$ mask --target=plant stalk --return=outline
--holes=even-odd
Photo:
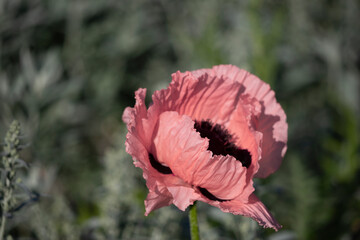
[[[6,220],[7,203],[7,199],[5,199],[3,204],[2,215],[1,219],[0,234],[0,240],[3,240],[5,228]]]
[[[191,240],[200,240],[199,233],[198,222],[197,217],[197,213],[196,202],[194,202],[194,204],[190,206],[189,213],[190,230],[191,236]]]

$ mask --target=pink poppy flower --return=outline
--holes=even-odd
[[[182,73],[178,71],[172,75],[172,81],[167,89],[156,91],[152,97],[152,103],[147,110],[145,103],[146,88],[135,91],[136,102],[133,108],[126,108],[123,115],[123,120],[127,125],[128,131],[125,150],[133,157],[135,166],[141,168],[149,191],[145,204],[146,211],[145,215],[156,209],[173,204],[183,211],[197,200],[202,201],[219,208],[223,211],[250,217],[256,220],[260,225],[277,230],[281,227],[263,204],[254,194],[253,177],[265,178],[278,169],[287,148],[287,129],[286,116],[269,85],[250,73],[231,65],[219,65],[212,68]]]

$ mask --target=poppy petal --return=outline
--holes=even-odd
[[[261,111],[256,118],[252,118],[251,125],[258,132],[262,133],[261,157],[259,161],[260,168],[254,177],[266,177],[277,170],[281,166],[282,159],[286,152],[287,146],[287,130],[288,126],[286,120],[286,116],[280,105],[275,98],[275,94],[268,84],[262,81],[257,77],[244,70],[232,65],[218,65],[220,66],[215,66],[211,69],[202,69],[192,72],[195,77],[200,77],[205,74],[212,76],[225,77],[232,81],[241,83],[244,88],[242,93],[245,97],[247,95],[257,100],[261,107]],[[253,106],[258,109],[258,106]]]
[[[220,202],[209,202],[209,204],[213,205],[220,208],[223,212],[229,212],[233,214],[246,216],[252,218],[258,222],[261,226],[274,229],[277,231],[282,227],[276,220],[262,202],[257,198],[255,194],[251,194],[248,202],[245,203],[238,199],[230,201]]]
[[[168,177],[162,181],[157,181],[154,188],[149,191],[147,198],[145,201],[145,208],[146,210],[145,215],[147,216],[150,212],[159,208],[173,204],[181,210],[184,211],[188,206],[193,204],[197,200],[200,198],[199,194],[189,185],[185,183],[180,182],[176,183],[176,177]]]
[[[199,194],[192,188],[187,186],[169,186],[168,189],[172,196],[173,200],[173,204],[179,208],[180,210],[185,211],[188,206],[193,204],[194,202],[200,198]]]
[[[207,151],[208,144],[208,140],[201,138],[199,134],[194,129],[194,123],[191,118],[185,115],[179,115],[177,112],[169,111],[161,114],[156,128],[157,130],[154,134],[153,146],[152,151],[160,163],[169,167],[175,175],[183,179],[188,183],[192,183],[197,169],[201,168],[211,156],[211,152]]]
[[[159,208],[171,205],[173,202],[173,200],[170,194],[167,190],[167,189],[163,187],[161,190],[154,191],[150,190],[145,201],[144,200],[146,212],[145,210],[145,216],[148,216],[149,213]]]
[[[236,198],[240,198],[245,201],[254,190],[253,186],[252,179],[247,178],[247,169],[242,166],[241,162],[237,161],[234,157],[226,156],[216,155],[201,169],[196,172],[196,178],[194,179],[194,183],[204,189],[209,193],[218,199],[226,200],[230,200]]]
[[[154,152],[159,162],[169,167],[175,175],[182,179],[186,182],[196,187],[204,188],[213,194],[218,198],[231,199],[241,196],[246,200],[253,190],[252,179],[246,180],[246,175],[247,169],[242,166],[241,162],[230,156],[213,155],[207,150],[209,140],[206,138],[201,138],[199,133],[194,130],[194,121],[189,117],[185,115],[180,115],[176,112],[165,112],[160,115],[157,128],[158,130],[154,139]]]
[[[187,206],[193,203],[199,196],[192,187],[181,179],[171,174],[163,174],[159,172],[151,165],[149,157],[149,150],[151,149],[152,141],[152,132],[147,132],[143,129],[150,129],[155,127],[154,119],[148,119],[144,100],[145,100],[146,89],[139,89],[135,94],[136,102],[134,108],[128,108],[124,111],[123,118],[124,122],[128,124],[128,133],[126,137],[126,151],[133,157],[135,166],[141,168],[143,171],[143,176],[146,181],[149,192],[148,196],[145,202],[146,210],[145,215],[158,208],[169,205],[173,203],[180,209],[185,210]],[[183,196],[180,201],[178,196]]]
[[[218,77],[205,75],[200,78],[195,78],[191,72],[180,73],[179,71],[171,75],[173,80],[169,87],[169,88],[158,91],[155,92],[153,96],[154,107],[161,109],[159,112],[170,111],[175,111],[182,115],[187,115],[196,120],[206,120],[211,119],[212,122],[221,124],[227,121],[237,104],[240,94],[241,84],[234,82],[230,82]]]

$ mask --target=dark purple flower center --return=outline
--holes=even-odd
[[[201,137],[205,139],[205,137],[209,139],[209,143],[208,150],[212,151],[216,155],[224,155],[222,156],[230,155],[232,156],[242,163],[242,166],[248,168],[251,163],[251,155],[249,151],[245,149],[242,149],[236,146],[233,142],[232,135],[225,128],[218,124],[213,124],[208,120],[206,121],[196,121],[194,126],[197,132],[199,132]]]

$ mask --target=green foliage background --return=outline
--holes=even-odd
[[[253,220],[225,213],[204,204],[199,204],[200,233],[204,239],[360,239],[360,167],[359,118],[360,106],[360,3],[356,0],[283,1],[271,0],[218,1],[115,0],[0,0],[0,132],[3,137],[12,119],[20,120],[28,147],[22,151],[22,157],[31,167],[22,176],[24,184],[41,195],[39,201],[27,205],[8,220],[6,231],[16,239],[189,239],[187,215],[174,207],[162,208],[145,218],[143,201],[147,193],[141,171],[133,167],[131,158],[124,152],[124,137],[126,131],[121,119],[123,108],[134,105],[134,91],[140,87],[147,87],[150,96],[153,91],[167,86],[172,72],[208,68],[216,64],[233,64],[252,72],[271,85],[287,114],[289,126],[288,152],[279,171],[267,179],[256,181],[256,192],[284,228],[278,232],[261,229]]]

